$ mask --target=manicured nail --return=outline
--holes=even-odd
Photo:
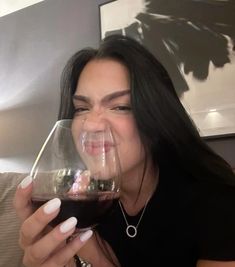
[[[32,183],[32,177],[30,176],[28,176],[24,178],[21,182],[19,186],[23,189],[24,189]]]
[[[60,225],[60,229],[61,233],[65,233],[69,231],[75,227],[77,223],[77,219],[74,217],[70,217],[72,218],[67,219],[64,223]]]
[[[47,203],[44,207],[43,209],[46,214],[50,214],[54,212],[59,208],[61,204],[61,200],[59,198],[55,198],[51,200],[47,202]]]
[[[79,239],[80,237],[81,242],[85,242],[86,241],[92,236],[93,232],[92,230],[87,230],[87,231],[81,234],[80,233]]]

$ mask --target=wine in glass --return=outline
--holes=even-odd
[[[84,129],[78,129],[72,119],[64,119],[56,122],[41,149],[35,161],[31,171],[31,175],[33,179],[32,203],[35,209],[42,205],[49,200],[56,197],[61,198],[61,206],[59,214],[49,225],[55,226],[74,215],[78,220],[77,228],[81,231],[94,227],[102,221],[113,209],[118,202],[120,191],[120,165],[115,141],[110,126],[106,125],[103,130],[95,131],[87,131]]]

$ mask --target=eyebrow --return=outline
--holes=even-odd
[[[130,89],[126,90],[114,92],[103,97],[101,101],[101,103],[106,103],[113,100],[114,99],[124,96],[128,94],[130,94],[130,90],[128,90]],[[91,103],[90,98],[82,95],[73,95],[73,100],[76,100],[81,101],[87,103]]]

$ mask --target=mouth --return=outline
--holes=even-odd
[[[88,154],[92,156],[96,156],[101,154],[104,153],[108,153],[114,146],[114,144],[104,141],[106,142],[89,141],[87,141],[83,143],[83,151],[84,151]]]

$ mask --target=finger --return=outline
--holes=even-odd
[[[55,250],[58,251],[58,247],[62,245],[61,244],[65,243],[64,241],[75,231],[76,223],[77,225],[77,220],[75,217],[71,217],[61,224],[59,225],[46,235],[31,246],[29,248],[27,251],[27,259],[26,259],[30,264],[34,266],[42,263],[54,253],[55,253]]]
[[[61,204],[61,203],[60,199],[56,198],[53,199],[49,201],[38,209],[29,217],[25,220],[21,227],[20,236],[20,245],[23,249],[24,248],[34,243],[38,236],[53,219],[58,215]]]
[[[87,231],[81,234],[70,242],[65,247],[61,249],[48,260],[41,266],[44,267],[48,266],[53,267],[59,267],[64,266],[68,263],[70,262],[71,258],[73,258],[77,253],[85,244],[91,237],[93,233],[92,229]]]
[[[40,254],[41,259],[45,259],[57,249],[59,245],[69,237],[75,230],[76,224],[77,224],[77,220],[75,217],[71,217],[55,228],[36,243],[34,244],[32,252],[33,255],[37,255],[39,252]]]
[[[13,200],[13,205],[19,218],[23,221],[33,212],[32,209],[31,203],[32,183],[32,178],[31,176],[27,176],[22,180],[17,189]]]

